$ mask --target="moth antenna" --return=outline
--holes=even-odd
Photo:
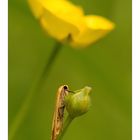
[[[67,91],[71,93],[75,93],[75,92],[67,89]]]

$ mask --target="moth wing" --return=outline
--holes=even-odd
[[[63,121],[63,117],[62,119],[60,115],[59,113],[60,113],[59,110],[59,109],[64,106],[61,105],[65,103],[63,103],[64,101],[64,96],[66,95],[66,91],[68,88],[68,86],[64,85],[62,86],[60,86],[57,92],[56,103],[53,117],[52,128],[52,138],[50,139],[55,140],[56,140],[56,139],[60,132],[62,128]]]

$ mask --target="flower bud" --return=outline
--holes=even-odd
[[[69,112],[70,117],[74,118],[84,114],[88,111],[89,108],[91,103],[89,93],[91,92],[91,88],[86,86],[87,87],[85,87],[82,89],[78,90],[73,93],[69,93],[65,98],[65,104],[68,114]]]

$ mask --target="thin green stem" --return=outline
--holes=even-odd
[[[39,92],[45,81],[48,76],[55,61],[60,51],[62,46],[61,43],[57,42],[55,45],[53,50],[44,68],[43,69],[42,73],[40,75],[34,82],[30,89],[28,95],[27,93],[27,98],[26,98],[21,106],[21,109],[20,107],[19,111],[15,117],[12,124],[11,125],[9,129],[9,140],[12,140],[14,137],[17,131],[21,124],[24,120],[28,112],[32,99],[35,94]]]
[[[64,121],[64,126],[61,132],[60,133],[60,134],[57,140],[62,140],[68,128],[73,120],[73,118],[68,115],[68,118],[67,116],[65,123]]]

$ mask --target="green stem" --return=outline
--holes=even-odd
[[[73,118],[69,116],[66,118],[66,120],[64,124],[63,130],[61,131],[59,136],[57,140],[62,140],[68,128],[73,120]]]
[[[31,87],[31,90],[30,88],[28,95],[27,93],[27,98],[26,98],[21,106],[21,109],[20,107],[19,111],[15,117],[12,124],[11,125],[9,129],[9,140],[12,140],[14,137],[19,127],[25,118],[28,112],[33,96],[40,91],[40,90],[43,85],[51,70],[52,66],[54,63],[58,55],[60,50],[61,50],[61,43],[57,42],[55,45],[53,50],[50,56],[48,61],[39,77],[36,79]]]

